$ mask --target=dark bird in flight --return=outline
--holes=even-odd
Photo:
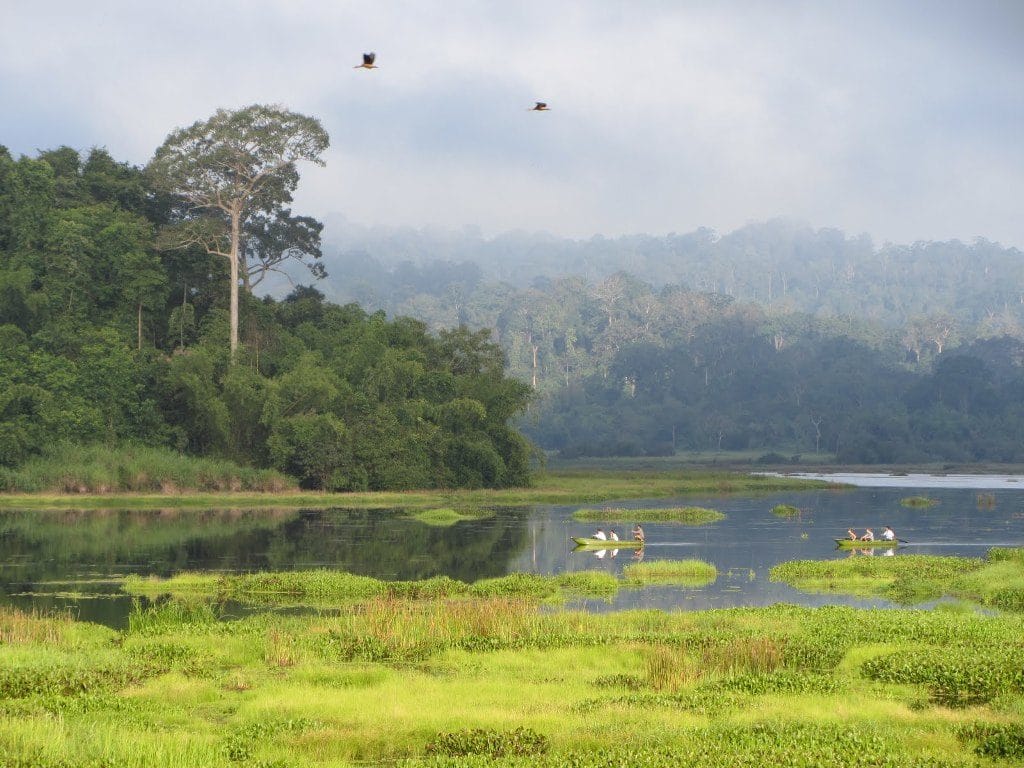
[[[362,68],[369,69],[378,68],[374,63],[376,54],[373,52],[368,53],[363,53],[363,63],[352,68]]]
[[[528,111],[548,111],[549,108],[546,102],[536,102],[534,107],[529,109]]]

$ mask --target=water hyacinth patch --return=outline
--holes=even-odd
[[[693,506],[681,507],[632,509],[616,508],[588,508],[576,510],[573,514],[573,518],[580,521],[603,522],[661,522],[691,525],[702,525],[724,519],[725,515],[716,510]]]

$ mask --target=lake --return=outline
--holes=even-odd
[[[132,603],[120,590],[117,579],[127,574],[168,575],[188,570],[224,572],[333,568],[385,579],[418,579],[443,574],[466,582],[518,571],[545,573],[598,569],[616,573],[635,558],[633,551],[573,552],[570,536],[590,535],[600,525],[573,521],[576,506],[536,505],[496,509],[492,517],[441,527],[417,522],[401,510],[319,510],[11,511],[0,514],[0,603],[44,610],[69,607],[82,619],[123,627]],[[994,485],[991,476],[899,476],[846,474],[826,477],[867,484],[850,490],[789,492],[766,495],[688,496],[683,499],[631,500],[591,506],[637,507],[705,506],[724,512],[726,519],[703,526],[644,523],[648,543],[642,555],[645,560],[697,558],[714,564],[720,573],[716,582],[703,588],[655,587],[621,590],[612,601],[583,601],[573,604],[596,611],[644,607],[687,610],[786,603],[888,607],[886,600],[805,594],[769,580],[767,571],[779,562],[797,559],[899,556],[906,553],[982,557],[990,546],[1024,546],[1024,482],[1011,476]],[[835,550],[834,540],[851,527],[880,529],[889,524],[908,544],[895,551],[866,554]],[[926,495],[940,502],[931,508],[904,508],[899,501],[909,495]],[[780,502],[802,509],[795,518],[779,518],[769,511]],[[626,537],[632,521],[616,527]]]

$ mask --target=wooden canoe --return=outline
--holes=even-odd
[[[643,546],[645,542],[629,539],[624,539],[616,541],[599,539],[586,537],[571,537],[578,547],[593,549],[614,549],[639,548]]]
[[[844,549],[858,549],[878,547],[897,547],[901,542],[897,539],[891,540],[877,539],[870,541],[851,540],[847,538],[845,539],[835,539],[837,548]]]

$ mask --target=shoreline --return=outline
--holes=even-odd
[[[738,471],[626,471],[560,470],[539,475],[535,485],[527,488],[454,490],[450,489],[329,493],[312,491],[264,492],[210,492],[71,494],[39,493],[0,493],[0,511],[22,509],[195,508],[199,507],[306,508],[342,507],[367,509],[380,508],[429,508],[439,506],[516,506],[526,504],[572,504],[599,503],[622,499],[664,498],[696,494],[765,493],[796,490],[839,490],[850,486],[803,478],[758,476]]]

